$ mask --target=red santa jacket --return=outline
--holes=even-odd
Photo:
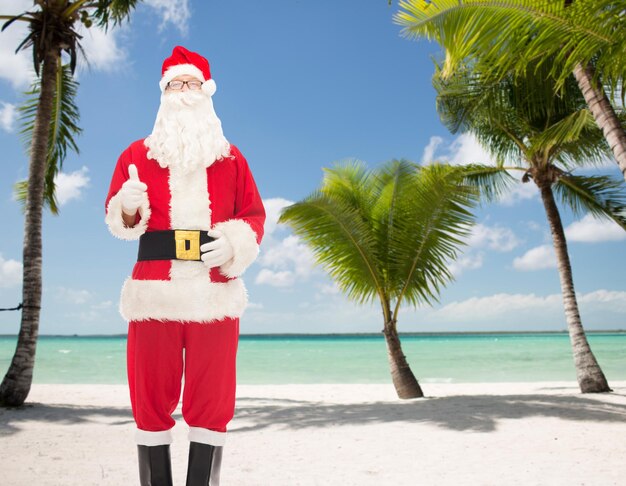
[[[139,320],[152,319],[178,321],[208,322],[228,317],[240,317],[247,304],[247,293],[240,275],[257,257],[264,229],[265,210],[247,161],[236,147],[231,145],[230,156],[214,161],[207,167],[200,167],[186,173],[176,166],[162,167],[153,159],[149,159],[142,139],[131,144],[120,156],[113,174],[108,195],[105,202],[106,214],[105,220],[112,234],[124,240],[138,239],[145,231],[176,229],[220,230],[233,246],[234,257],[219,267],[208,269],[203,262],[174,260],[138,261],[123,285],[120,302],[120,311],[125,320]],[[119,191],[123,183],[129,178],[128,170],[129,164],[135,164],[138,170],[139,179],[147,185],[147,198],[139,209],[135,226],[129,228],[123,224]]]

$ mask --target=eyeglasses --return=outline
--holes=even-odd
[[[175,80],[177,81],[171,81],[167,83],[167,88],[174,90],[181,90],[186,83],[190,90],[200,90],[203,83],[200,81],[193,80],[187,81],[181,81]]]

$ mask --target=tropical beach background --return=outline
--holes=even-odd
[[[43,209],[43,282],[33,386],[24,407],[0,409],[0,456],[18,459],[2,466],[10,484],[134,484],[136,476],[125,372],[125,324],[117,310],[119,291],[136,257],[136,244],[115,240],[105,228],[103,204],[114,163],[125,146],[149,133],[158,107],[160,65],[178,43],[207,56],[218,89],[213,101],[227,137],[242,150],[252,169],[268,214],[260,256],[244,275],[250,301],[242,319],[238,359],[239,399],[223,473],[225,484],[619,484],[626,472],[623,464],[626,409],[626,248],[624,178],[573,76],[566,78],[564,101],[554,95],[545,68],[560,64],[552,59],[538,75],[504,81],[492,90],[481,64],[445,80],[434,75],[447,70],[441,44],[465,45],[436,33],[438,25],[450,33],[481,24],[476,12],[430,27],[431,42],[422,33],[402,31],[405,26],[419,27],[415,11],[429,12],[428,2],[209,2],[148,0],[137,4],[119,24],[110,18],[108,29],[77,23],[85,56],[79,54],[72,102],[80,113],[73,134],[79,153],[70,146],[54,179],[58,215]],[[15,308],[22,300],[24,213],[14,187],[28,176],[32,115],[19,111],[35,78],[31,50],[14,51],[28,33],[26,22],[16,21],[0,34],[0,142],[3,165],[0,194],[3,229],[0,241],[0,308]],[[416,223],[361,228],[359,218],[342,220],[367,240],[382,285],[332,267],[338,250],[315,241],[314,234],[339,244],[335,231],[303,203],[315,195],[352,215],[340,188],[350,187],[360,215],[388,214],[403,194],[415,204],[402,206]],[[577,319],[565,313],[560,279],[567,270],[557,254],[540,185],[552,183],[567,245],[573,288],[589,345],[613,393],[582,394],[567,330]],[[590,35],[574,51],[603,42],[598,67],[606,83],[619,87],[611,103],[623,124],[623,31],[618,16],[625,2],[575,0],[574,5],[597,10],[597,20],[567,36]],[[398,382],[392,383],[384,330],[398,330],[407,361],[427,400],[398,400]],[[20,328],[20,311],[1,311],[0,316],[0,366],[9,369]],[[423,240],[432,253],[407,280],[389,254],[402,263]],[[504,18],[502,26],[552,34],[558,47],[560,30],[545,22]],[[178,408],[174,473],[184,478],[184,424]],[[6,0],[0,7],[0,15],[18,14],[32,8],[31,0]],[[451,217],[430,233],[424,230],[435,207]],[[513,41],[500,59],[530,63]],[[94,436],[120,447],[94,446]],[[441,2],[436,7],[446,11],[459,2]],[[383,302],[398,310],[396,323]],[[506,138],[512,130],[526,136]],[[483,35],[498,36],[495,27]]]
[[[440,334],[402,334],[403,349],[422,383],[467,383],[576,381],[569,338],[566,333],[446,333]],[[242,335],[238,355],[238,382],[247,385],[340,383],[384,384],[390,381],[384,337],[378,334],[358,335],[353,334],[335,335]],[[38,345],[34,384],[126,384],[126,336],[75,337],[71,336],[41,336]],[[605,373],[613,380],[626,380],[626,333],[600,332],[589,334],[589,341]],[[16,337],[1,337],[0,355],[6,367],[16,345]]]

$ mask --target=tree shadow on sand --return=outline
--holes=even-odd
[[[522,394],[518,395],[461,395],[393,402],[370,402],[359,404],[330,404],[319,402],[286,403],[281,399],[272,400],[246,397],[239,399],[235,422],[230,430],[233,433],[263,429],[271,426],[292,429],[312,427],[336,427],[344,425],[358,425],[399,422],[407,424],[431,423],[446,429],[461,431],[489,432],[496,429],[498,421],[504,419],[522,419],[528,417],[554,417],[562,420],[624,423],[626,419],[626,404],[609,403],[582,396],[556,396],[552,394]]]
[[[134,423],[130,407],[82,406],[67,404],[54,404],[34,402],[26,402],[23,406],[0,409],[0,438],[14,434],[20,430],[20,423],[32,421],[71,425],[83,423],[105,423],[109,425],[122,425]]]
[[[626,423],[626,404],[608,402],[581,395],[554,395],[553,389],[547,393],[508,395],[460,395],[401,401],[370,402],[341,404],[335,404],[290,398],[238,397],[235,420],[229,430],[233,433],[260,430],[270,427],[296,430],[311,427],[339,427],[343,425],[361,425],[382,423],[433,424],[446,429],[461,431],[489,432],[496,429],[498,421],[504,419],[520,419],[537,416],[558,418],[562,420]],[[33,421],[59,424],[102,423],[108,425],[130,425],[134,423],[130,407],[96,406],[79,406],[68,404],[52,404],[29,402],[21,407],[0,409],[0,438],[9,436],[19,432],[21,423]],[[183,418],[179,412],[172,415],[178,423]]]

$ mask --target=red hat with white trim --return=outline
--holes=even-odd
[[[207,95],[212,96],[216,91],[216,83],[211,77],[210,69],[208,60],[202,56],[181,46],[176,46],[173,50],[171,56],[165,59],[162,66],[162,77],[159,83],[162,92],[164,91],[168,83],[177,76],[184,75],[191,75],[203,81],[202,89]]]

